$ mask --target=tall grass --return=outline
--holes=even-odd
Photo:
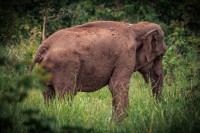
[[[130,95],[129,93],[130,106],[128,112],[128,116],[120,126],[115,124],[111,122],[112,116],[112,103],[111,105],[112,98],[109,89],[106,87],[98,91],[91,93],[85,93],[81,92],[76,95],[73,100],[73,103],[70,104],[66,99],[60,100],[56,99],[48,104],[44,104],[44,102],[41,91],[35,90],[33,89],[30,93],[28,97],[24,102],[17,105],[19,110],[23,110],[31,108],[34,109],[40,109],[42,114],[51,116],[56,118],[56,127],[60,128],[65,125],[76,127],[92,128],[96,131],[103,132],[161,132],[167,132],[173,124],[175,119],[186,119],[184,115],[185,99],[181,96],[180,92],[180,88],[176,86],[169,86],[165,85],[163,95],[164,93],[163,100],[159,102],[155,101],[152,96],[150,86],[146,85],[143,81],[141,76],[138,73],[133,75],[130,86]]]
[[[69,103],[66,99],[60,100],[57,98],[48,104],[44,104],[42,93],[39,88],[43,86],[36,85],[29,91],[27,98],[22,101],[17,103],[14,111],[13,108],[7,109],[8,112],[4,112],[5,114],[11,112],[15,114],[15,123],[17,123],[14,128],[20,132],[28,132],[29,126],[28,128],[23,124],[29,116],[24,115],[20,113],[27,109],[40,110],[38,117],[48,116],[48,118],[54,118],[54,122],[51,123],[51,119],[42,120],[46,123],[50,123],[50,127],[61,133],[63,126],[80,127],[84,129],[92,129],[93,132],[123,132],[125,133],[130,132],[137,133],[168,132],[192,132],[193,130],[194,119],[199,119],[199,112],[195,111],[196,115],[188,115],[187,110],[188,112],[187,100],[185,96],[189,93],[187,89],[189,82],[183,77],[184,71],[177,71],[177,75],[179,75],[173,83],[169,83],[165,82],[163,90],[163,99],[159,102],[153,99],[150,85],[146,84],[139,73],[134,73],[131,79],[129,94],[129,99],[130,105],[128,109],[128,115],[120,125],[112,121],[112,98],[109,89],[105,87],[98,91],[90,93],[79,92],[74,98],[72,103]],[[13,58],[20,62],[24,62],[25,65],[19,66],[17,67],[20,72],[16,73],[12,68],[7,67],[0,68],[0,72],[2,80],[0,87],[5,89],[10,83],[13,88],[18,89],[15,83],[20,80],[22,76],[27,74],[27,66],[36,50],[38,46],[25,42],[18,45],[7,46],[4,50],[8,53],[8,57]],[[35,84],[40,82],[34,81]]]

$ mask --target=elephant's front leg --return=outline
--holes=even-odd
[[[127,108],[129,104],[128,95],[129,88],[129,84],[131,76],[131,73],[129,71],[125,70],[120,71],[116,70],[115,70],[110,81],[109,85],[110,91],[111,91],[113,100],[112,99],[113,111],[113,118],[119,122],[121,122],[127,113]]]

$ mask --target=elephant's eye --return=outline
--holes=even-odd
[[[158,57],[160,59],[162,59],[164,55],[162,52]]]

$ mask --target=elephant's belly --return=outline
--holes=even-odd
[[[83,72],[78,76],[77,81],[78,85],[77,86],[78,91],[87,92],[92,92],[100,89],[108,84],[111,76],[111,70],[108,70],[108,68],[106,68],[106,71],[100,70],[94,69],[96,68],[91,68],[91,69],[87,71],[88,70],[83,70]]]

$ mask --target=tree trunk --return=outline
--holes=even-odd
[[[46,30],[46,19],[47,19],[45,15],[43,17],[43,25],[42,36],[42,40],[43,42],[46,38],[45,32]]]

